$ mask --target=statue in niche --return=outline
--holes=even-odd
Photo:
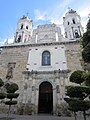
[[[57,85],[56,88],[57,93],[60,93],[59,85]]]
[[[13,69],[15,68],[15,64],[17,63],[13,62],[12,63],[8,63],[8,68],[6,78],[6,79],[10,80],[9,79],[13,78]]]
[[[13,78],[13,67],[11,66],[10,65],[7,72],[6,79],[8,79],[8,80],[12,78]]]
[[[26,82],[24,85],[24,89],[27,90],[28,86]]]

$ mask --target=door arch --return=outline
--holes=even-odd
[[[44,81],[46,82],[42,82],[39,87],[39,96],[38,109],[38,113],[52,113],[53,109],[53,91],[52,86],[50,82]]]

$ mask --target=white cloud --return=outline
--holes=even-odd
[[[46,12],[44,11],[42,11],[38,9],[36,9],[35,11],[34,9],[35,18],[36,22],[38,20],[45,20],[46,18],[45,19]]]
[[[4,44],[13,43],[14,39],[13,37],[11,38],[6,38],[2,41],[5,41],[3,42]]]
[[[35,10],[35,17],[37,21],[40,20],[42,20],[57,24],[58,25],[62,25],[63,23],[63,16],[65,16],[65,13],[69,10],[67,8],[71,6],[74,7],[78,14],[80,15],[81,19],[81,23],[84,29],[85,32],[86,25],[88,20],[88,14],[90,14],[90,3],[88,2],[87,4],[81,1],[82,5],[81,6],[79,5],[78,4],[76,9],[74,5],[75,4],[71,4],[75,2],[74,0],[63,0],[62,4],[60,1],[54,5],[54,6],[49,8],[46,10],[38,10],[40,9]]]
[[[8,43],[13,43],[14,39],[15,38],[9,38],[8,41]]]
[[[10,37],[12,38],[6,38],[0,39],[0,45],[13,43],[14,41],[14,37]]]
[[[43,10],[36,9],[34,12],[35,16],[35,20],[38,20],[36,21],[41,20],[48,21],[52,23],[58,24],[62,24],[63,23],[62,19],[64,14],[63,14],[66,9],[67,9],[69,4],[70,4],[70,2],[74,1],[72,0],[65,0],[61,3],[60,1],[55,5],[52,7],[48,8],[48,9],[43,11]]]
[[[86,27],[88,19],[88,15],[90,14],[90,3],[89,3],[85,6],[81,6],[77,11],[81,18],[81,23],[84,29],[84,31],[86,31]]]
[[[62,33],[64,34],[64,29],[62,25],[63,23],[63,16],[65,16],[65,13],[69,10],[67,9],[69,5],[73,0],[63,0],[62,4],[60,1],[54,5],[54,6],[49,8],[46,10],[41,10],[37,9],[34,11],[35,17],[35,19],[36,21],[41,20],[47,21],[51,23],[56,23],[54,24],[60,25]]]
[[[66,11],[64,11],[64,13],[62,12],[56,15],[56,16],[54,14],[51,17],[49,17],[49,19],[51,23],[54,23],[58,25],[62,25],[63,24],[63,18],[67,10]],[[55,16],[55,17],[54,16]]]
[[[80,9],[78,12],[79,13],[81,17],[88,17],[88,16],[90,13],[90,6],[87,6],[85,9],[85,7]]]
[[[78,13],[81,17],[81,18],[85,19],[85,17],[88,21],[88,16],[90,13],[90,4],[86,6],[84,6],[78,9]]]

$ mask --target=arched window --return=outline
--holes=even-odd
[[[44,51],[42,54],[42,65],[45,66],[52,64],[51,63],[50,56],[50,52],[48,51]]]
[[[75,19],[73,17],[72,22],[73,20],[73,24],[75,24]]]
[[[28,26],[26,26],[27,31],[28,30]]]
[[[23,23],[21,26],[21,29],[23,29]]]
[[[21,42],[21,35],[19,35],[17,42],[19,42],[17,43]]]
[[[79,38],[79,35],[77,30],[75,30],[75,38]]]
[[[70,24],[68,20],[68,26]]]

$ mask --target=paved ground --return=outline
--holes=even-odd
[[[10,117],[14,118],[16,120],[74,120],[74,117],[61,117],[48,115],[30,115],[32,116],[26,115],[17,115],[13,114],[15,115],[10,115]],[[84,120],[83,117],[79,116],[78,115],[77,120]],[[8,115],[4,114],[0,114],[0,119],[1,117],[5,117]],[[87,115],[87,120],[90,120],[90,116],[88,117]]]

